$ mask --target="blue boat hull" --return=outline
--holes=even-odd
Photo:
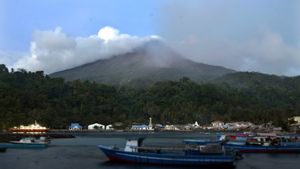
[[[155,165],[169,165],[192,166],[204,165],[213,166],[232,166],[234,165],[235,157],[232,155],[184,155],[184,153],[180,154],[172,153],[154,153],[132,152],[128,152],[117,150],[115,150],[110,147],[105,146],[101,145],[98,145],[98,148],[102,150],[105,154],[111,161],[115,161],[131,163],[141,163]]]
[[[232,149],[237,150],[243,153],[300,153],[300,146],[268,146],[250,145],[240,145],[226,144],[224,145],[226,149]]]
[[[31,144],[33,143],[29,144],[22,144],[6,143],[0,143],[0,148],[6,148],[21,149],[33,149],[46,148],[47,146],[47,144]]]

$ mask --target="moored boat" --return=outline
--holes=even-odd
[[[225,148],[230,149],[234,149],[239,151],[243,153],[300,153],[300,146],[293,146],[271,145],[240,145],[234,144],[226,143],[224,144]]]
[[[128,140],[124,149],[113,146],[98,145],[98,148],[102,150],[107,157],[112,161],[135,163],[153,164],[160,165],[170,165],[193,166],[205,165],[210,166],[233,166],[236,159],[236,155],[235,152],[226,152],[218,145],[210,145],[194,146],[186,145],[183,147],[148,147],[142,146],[142,139],[134,139],[132,140]]]
[[[49,141],[43,138],[38,139],[31,137],[26,137],[28,138],[23,138],[18,141],[11,141],[8,143],[0,143],[0,148],[23,148],[21,149],[26,148],[46,148],[48,146],[49,142]]]
[[[218,142],[222,144],[223,144],[224,148],[230,150],[236,150],[243,153],[300,153],[300,141],[298,137],[296,136],[280,136],[272,133],[268,133],[248,134],[238,134],[240,133],[236,134],[222,135],[219,139],[220,140],[201,140],[193,139],[183,140],[188,143],[192,143],[200,145],[204,145],[209,143]]]
[[[0,143],[0,148],[15,149],[35,149],[46,148],[47,146],[48,145],[42,144],[22,144],[6,143]]]
[[[45,133],[49,131],[49,128],[47,128],[43,126],[42,126],[35,121],[35,123],[34,124],[26,125],[28,126],[21,125],[18,127],[15,126],[15,127],[9,129],[10,132],[15,133],[34,133],[32,134],[41,133]]]
[[[227,138],[224,143],[224,147],[228,149],[234,149],[244,153],[300,153],[300,143],[297,137],[294,138],[285,136],[270,135],[266,136],[262,135],[258,135],[254,136],[243,136],[243,139],[229,139],[234,137],[231,136]]]

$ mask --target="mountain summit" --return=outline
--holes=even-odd
[[[52,77],[61,77],[67,80],[76,80],[76,79],[93,81],[101,83],[116,85],[134,85],[145,86],[157,81],[168,80],[177,80],[183,77],[187,77],[197,82],[209,81],[229,73],[233,73],[233,70],[218,66],[213,66],[201,63],[198,63],[185,58],[175,52],[169,47],[159,40],[152,40],[137,48],[130,52],[124,54],[113,56],[107,59],[103,59],[66,70],[51,74]]]

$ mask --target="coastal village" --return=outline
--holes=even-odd
[[[153,123],[152,119],[150,116],[148,123],[142,124],[135,124],[128,126],[123,129],[126,131],[193,131],[197,130],[210,131],[249,131],[272,132],[281,132],[283,131],[282,127],[274,126],[272,122],[270,122],[263,124],[257,124],[250,122],[242,122],[244,121],[236,122],[228,122],[226,123],[222,121],[214,121],[210,123],[212,124],[206,125],[199,125],[197,121],[193,123],[185,124],[165,124],[167,125]],[[93,130],[91,131],[100,130],[106,130],[110,131],[115,130],[114,124],[104,125],[99,123],[89,124],[86,129],[78,123],[71,123],[68,130]],[[289,131],[291,132],[298,133],[300,130],[300,116],[296,116],[288,119],[294,123],[289,124]]]
[[[122,123],[117,123],[105,125],[100,123],[95,123],[84,126],[79,123],[74,122],[69,125],[67,129],[53,129],[53,131],[114,131],[199,131],[213,131],[236,132],[242,132],[246,131],[261,132],[271,132],[278,133],[285,131],[280,127],[275,126],[270,122],[263,124],[255,124],[251,122],[242,122],[244,121],[236,122],[228,122],[226,123],[222,121],[214,121],[210,123],[212,124],[206,125],[199,125],[197,121],[193,123],[185,124],[168,124],[166,125],[153,123],[152,119],[150,116],[148,123],[142,124],[133,124],[130,126],[122,126]],[[19,127],[15,126],[15,127],[9,129],[10,132],[17,133],[23,132],[28,133],[33,132],[31,131],[38,132],[45,132],[50,131],[50,129],[40,125],[35,120],[35,124],[25,125],[20,125]],[[300,116],[296,116],[288,119],[294,123],[289,124],[289,131],[293,133],[300,133]]]

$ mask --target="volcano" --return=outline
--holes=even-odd
[[[227,74],[235,72],[234,70],[229,69],[219,66],[214,66],[202,63],[195,62],[184,57],[176,52],[160,40],[152,40],[136,48],[130,52],[124,54],[113,56],[107,59],[102,59],[76,67],[51,74],[52,77],[61,77],[69,81],[74,80],[85,80],[112,85],[116,85],[121,86],[125,85],[134,86],[146,86],[158,81],[171,80],[178,80],[185,77],[197,82],[206,82],[220,77]]]

